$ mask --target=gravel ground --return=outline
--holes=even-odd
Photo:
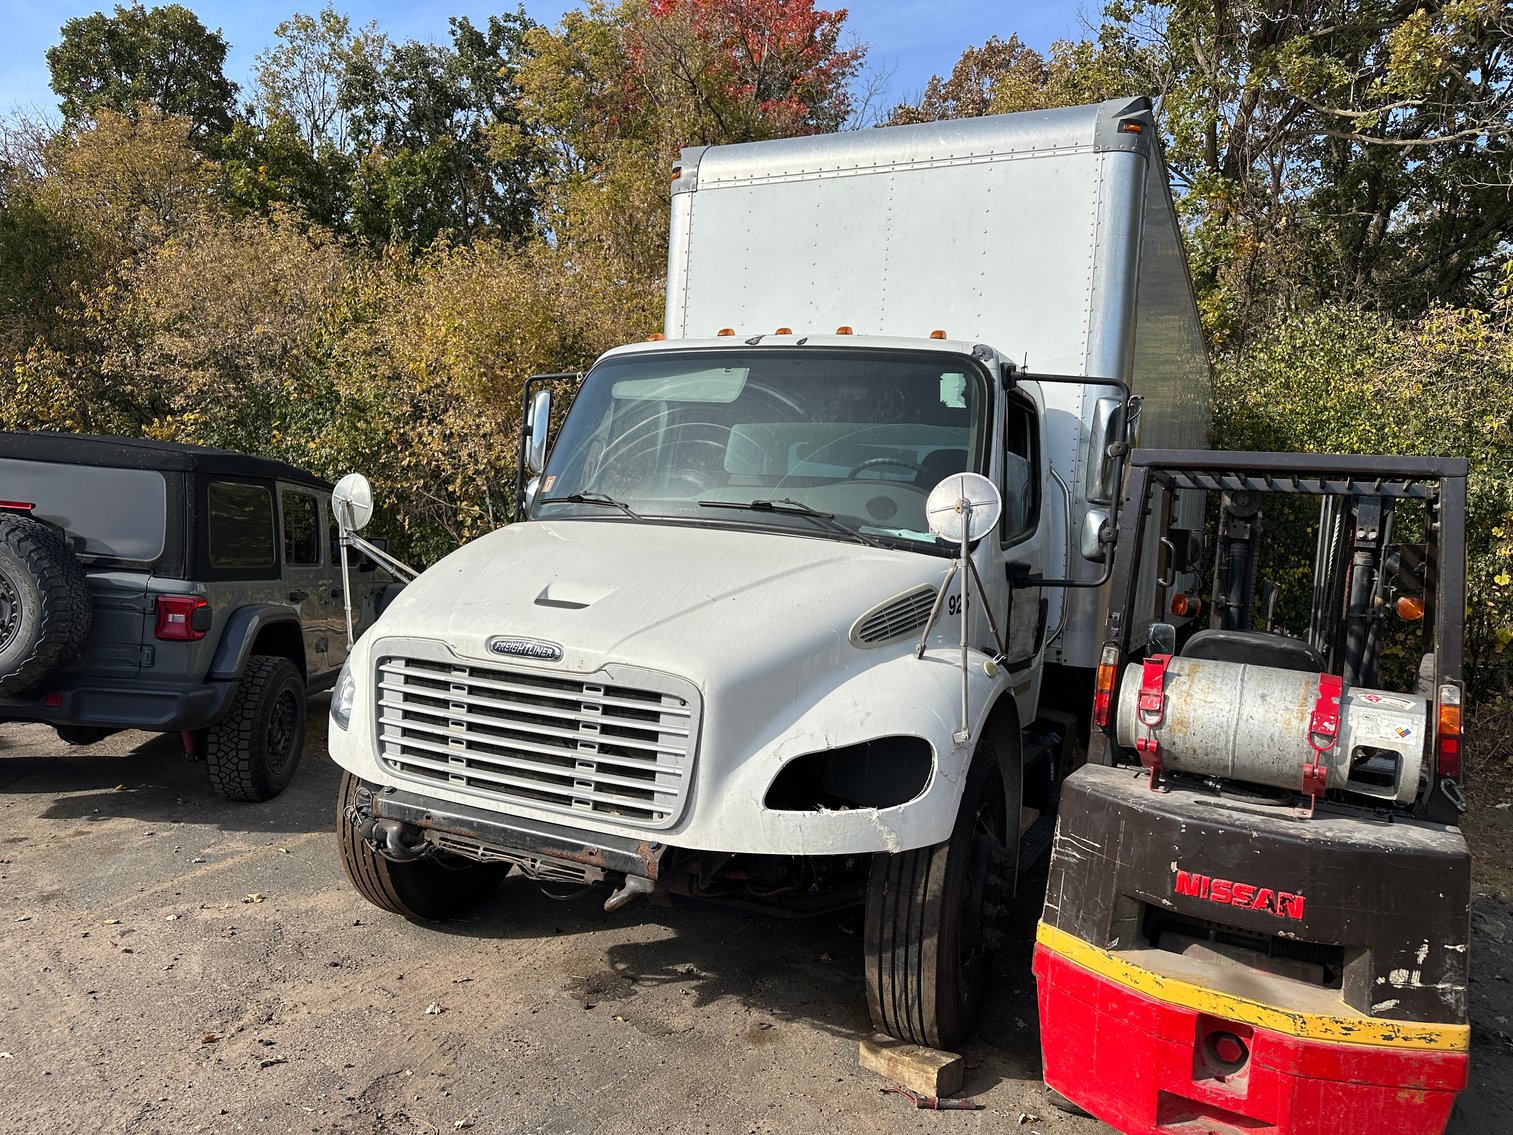
[[[856,915],[789,923],[690,902],[605,914],[593,898],[557,903],[523,879],[507,879],[497,900],[468,921],[418,928],[363,904],[342,877],[331,835],[338,771],[324,756],[326,698],[313,702],[305,761],[291,790],[265,805],[235,805],[212,796],[202,767],[184,761],[176,738],[124,733],[92,747],[69,749],[47,727],[0,724],[0,949],[9,974],[0,998],[0,1132],[309,1132],[313,1133],[596,1132],[1001,1132],[1008,1128],[1088,1135],[1109,1129],[1050,1109],[1040,1087],[1029,925],[1000,957],[998,988],[977,1038],[966,1046],[967,1093],[987,1107],[975,1113],[917,1112],[856,1063],[857,1041],[868,1032]],[[1478,885],[1473,987],[1473,1079],[1452,1130],[1466,1135],[1513,1130],[1513,909],[1504,896],[1513,816],[1488,802],[1473,809],[1472,839],[1499,851]]]

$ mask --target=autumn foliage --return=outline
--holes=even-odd
[[[0,427],[138,434],[232,447],[286,459],[331,477],[360,468],[376,482],[382,529],[400,553],[424,562],[510,518],[521,385],[532,372],[584,369],[603,349],[660,329],[667,238],[667,174],[680,149],[863,127],[876,86],[862,47],[846,41],[846,12],[801,0],[587,0],[548,28],[517,12],[450,22],[449,43],[399,42],[328,7],[281,22],[241,91],[222,74],[227,45],[182,5],[124,7],[66,21],[48,59],[64,122],[0,119]],[[1002,35],[964,49],[955,67],[891,110],[892,124],[1060,106],[1143,93],[1160,97],[1163,142],[1218,379],[1218,444],[1289,449],[1461,453],[1473,461],[1470,645],[1478,694],[1508,696],[1513,652],[1513,278],[1506,267],[1513,220],[1513,7],[1505,0],[1208,3],[1203,0],[1116,0],[1086,37],[1037,51],[1015,36],[1008,6]]]

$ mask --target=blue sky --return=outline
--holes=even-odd
[[[890,76],[887,94],[892,102],[918,94],[933,73],[946,73],[966,46],[980,44],[991,35],[1019,34],[1021,40],[1043,51],[1055,39],[1081,36],[1081,12],[1096,16],[1101,4],[1037,0],[858,0],[848,6],[847,30],[870,47],[869,65]],[[17,108],[54,116],[57,104],[49,88],[44,52],[57,42],[60,27],[68,19],[113,7],[131,0],[0,0],[4,31],[0,41],[0,115]],[[226,69],[228,77],[244,86],[254,57],[268,44],[278,23],[296,11],[318,11],[324,0],[177,0],[193,10],[207,27],[219,30],[231,46]],[[479,23],[490,14],[513,9],[514,0],[492,3],[452,0],[437,4],[398,0],[339,0],[334,4],[360,25],[372,20],[393,39],[447,40],[447,16],[466,15]],[[541,23],[554,24],[565,9],[577,6],[561,0],[525,0],[527,13]],[[820,7],[843,6],[830,0]]]

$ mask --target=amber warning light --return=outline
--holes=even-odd
[[[1104,728],[1108,726],[1113,691],[1119,660],[1119,652],[1117,646],[1108,643],[1103,648],[1096,676],[1093,712],[1093,723],[1095,727]]]
[[[1438,700],[1436,758],[1436,769],[1439,776],[1446,779],[1457,779],[1461,773],[1461,691],[1458,683],[1449,682],[1439,685]]]

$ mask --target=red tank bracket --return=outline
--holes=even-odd
[[[1159,743],[1154,730],[1164,719],[1166,707],[1165,678],[1172,656],[1165,654],[1157,654],[1145,659],[1142,665],[1142,680],[1137,703],[1137,717],[1145,732],[1136,736],[1135,745],[1143,766],[1150,772],[1150,791],[1160,791],[1159,779],[1162,771]]]
[[[1322,763],[1321,757],[1334,748],[1338,740],[1343,683],[1340,676],[1322,673],[1319,678],[1318,694],[1309,724],[1307,739],[1313,753],[1301,768],[1301,790],[1309,799],[1306,814],[1311,818],[1317,798],[1326,791],[1328,770]]]

